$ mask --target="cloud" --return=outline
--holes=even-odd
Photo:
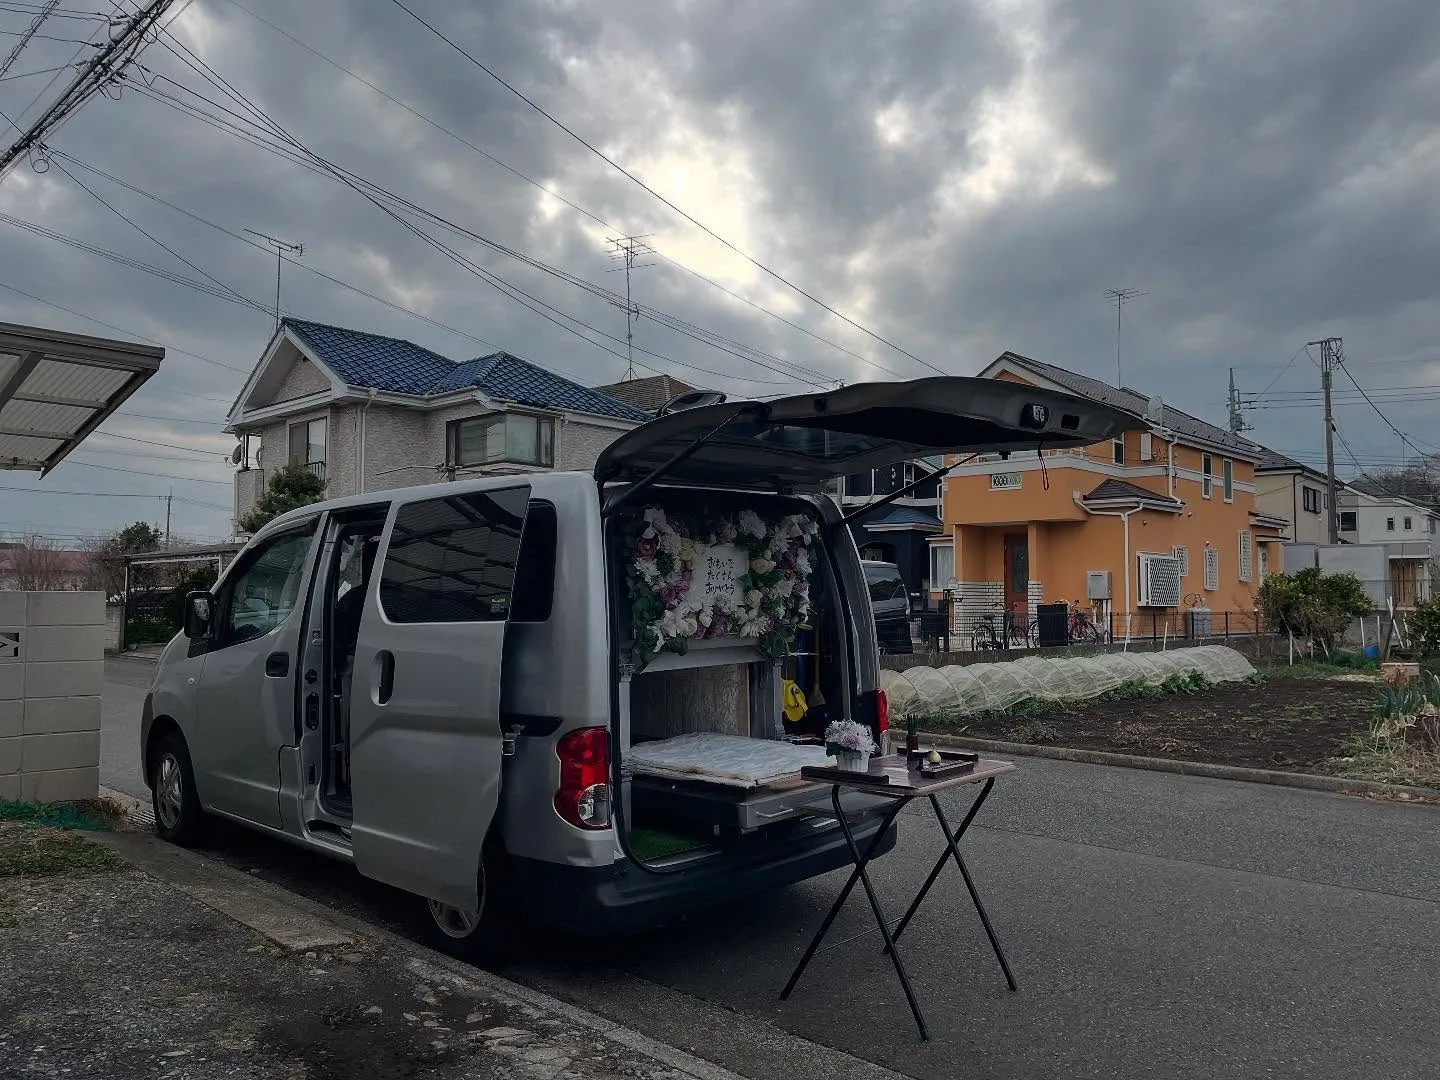
[[[559,0],[468,5],[412,0],[417,10],[580,134],[753,258],[932,364],[968,375],[1006,347],[1108,379],[1114,374],[1115,319],[1102,290],[1128,285],[1148,294],[1125,309],[1125,381],[1221,422],[1228,366],[1246,391],[1259,391],[1303,341],[1340,333],[1357,376],[1376,385],[1425,384],[1440,357],[1440,311],[1432,294],[1440,248],[1440,9],[1421,0],[1226,2],[1190,7],[1125,0],[1097,12],[1054,0],[838,5],[816,0],[579,4]],[[223,0],[196,0],[175,23],[175,34],[294,135],[338,164],[473,231],[606,287],[616,287],[606,237],[645,233],[661,254],[872,362],[873,366],[801,333],[660,258],[633,277],[637,299],[753,347],[846,381],[927,370],[826,312],[644,193],[390,3],[244,1],[244,6],[490,155],[595,215],[586,217]],[[306,245],[300,265],[284,267],[284,307],[304,316],[407,337],[458,358],[484,351],[478,336],[587,382],[617,378],[624,362],[544,320],[443,256],[342,183],[253,145],[262,129],[162,44],[151,45],[117,101],[96,97],[51,140],[51,146],[244,237],[246,228]],[[163,372],[129,408],[175,422],[117,418],[106,429],[177,446],[223,449],[223,411],[271,334],[274,256],[68,163],[65,167],[155,237],[259,306],[226,303],[0,223],[0,282],[120,327],[118,332],[0,288],[0,319],[159,340],[172,350]],[[227,468],[196,454],[98,439],[54,478],[56,487],[163,495],[170,487],[212,507],[175,507],[182,535],[215,536],[227,529]],[[23,164],[0,185],[0,211],[190,277],[198,276],[53,168],[40,176]],[[643,320],[636,341],[670,360],[643,362],[741,393],[777,393],[781,375]],[[544,302],[623,340],[624,316],[614,305],[452,232],[435,231],[458,252]],[[8,494],[0,530],[38,523],[73,532],[122,522],[144,502]],[[1256,411],[1259,436],[1290,450],[1318,447],[1319,420],[1302,409]],[[1355,446],[1399,446],[1372,412],[1345,405],[1339,422]],[[0,82],[0,110],[16,117],[50,76]],[[34,42],[16,72],[66,63],[75,44]],[[464,332],[456,335],[323,280],[319,270]],[[1424,403],[1385,405],[1402,428],[1427,430]],[[1302,356],[1275,389],[1312,389],[1314,370]],[[186,107],[207,109],[251,140],[195,120]],[[0,13],[0,29],[29,18]]]

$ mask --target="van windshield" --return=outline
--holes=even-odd
[[[864,568],[870,595],[872,602],[880,602],[906,598],[906,591],[897,567],[891,564],[866,564]]]

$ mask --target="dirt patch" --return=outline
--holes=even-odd
[[[1342,767],[1336,762],[1356,737],[1364,734],[1374,715],[1378,692],[1373,681],[1276,677],[1261,683],[1229,684],[1189,694],[1066,706],[1047,712],[970,718],[952,723],[931,720],[924,727],[937,732],[963,733],[967,736],[1245,767],[1334,774]]]
[[[123,862],[111,852],[69,830],[10,821],[0,821],[0,878],[21,875],[32,876],[71,873],[90,873],[114,871],[123,866]]]

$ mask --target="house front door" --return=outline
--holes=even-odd
[[[1028,537],[1026,533],[1006,534],[1004,541],[1004,603],[1006,610],[1012,612],[1018,626],[1025,627],[1028,623],[1028,592],[1029,578],[1028,555]]]

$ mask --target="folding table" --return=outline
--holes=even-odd
[[[970,770],[931,778],[909,767],[907,755],[897,754],[872,759],[868,772],[843,773],[836,769],[805,767],[801,776],[832,783],[831,803],[850,852],[854,868],[782,992],[781,999],[788,999],[858,880],[863,886],[883,939],[923,1039],[929,1039],[927,1026],[896,944],[949,860],[954,858],[1011,991],[1018,989],[1003,949],[992,926],[958,845],[991,791],[998,776],[1015,770],[1013,763],[979,758]],[[866,869],[899,813],[914,799],[927,797],[946,839],[946,846],[893,934]],[[875,834],[866,851],[861,852],[840,801],[842,787],[893,798],[893,805],[885,810],[880,829]],[[953,833],[937,797],[940,792],[983,782],[982,789]]]

